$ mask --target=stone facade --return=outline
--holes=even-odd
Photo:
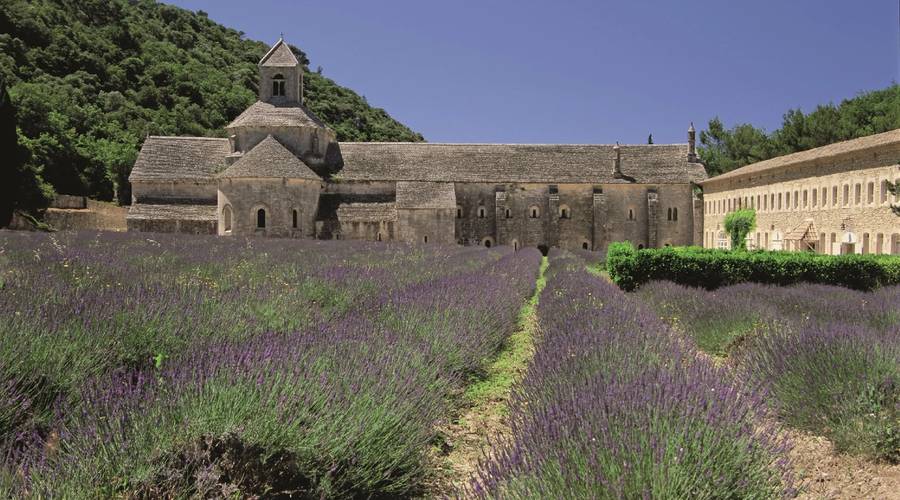
[[[695,222],[694,184],[707,178],[694,150],[694,130],[690,129],[687,144],[659,145],[564,145],[381,143],[338,143],[335,134],[303,105],[303,69],[282,39],[259,62],[260,80],[259,99],[226,127],[227,138],[147,137],[131,175],[133,198],[128,220],[129,229],[143,231],[207,232],[224,236],[265,236],[477,245],[604,250],[611,241],[629,240],[641,248],[698,243],[701,229]]]
[[[824,253],[900,254],[900,218],[891,211],[891,204],[900,202],[887,188],[887,183],[900,181],[900,129],[889,132],[835,144],[758,163],[703,181],[703,244],[707,247],[727,248],[731,245],[724,232],[724,218],[727,213],[742,208],[754,208],[757,214],[757,229],[748,236],[748,247],[776,250],[808,250]]]

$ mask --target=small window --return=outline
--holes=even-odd
[[[285,80],[282,74],[278,74],[273,77],[273,90],[272,95],[277,97],[278,96],[285,96]]]
[[[673,216],[672,212],[672,208],[668,208],[667,211],[667,219],[668,221],[672,221],[673,220],[672,216]]]
[[[809,199],[808,198],[808,190],[804,190],[803,193],[803,208],[807,208]]]
[[[582,247],[583,250],[587,250],[589,249],[589,245],[588,242],[583,242]]]
[[[867,192],[867,203],[871,205],[874,201],[874,182],[870,182],[868,183]]]
[[[794,192],[794,207],[795,209],[799,207],[799,197],[800,193],[799,190],[798,190]]]
[[[677,207],[673,207],[672,210],[672,221],[676,221],[678,220],[678,216]]]
[[[378,233],[376,236],[376,241],[381,242],[383,238],[381,233]]]
[[[486,216],[486,211],[485,207],[481,206],[479,206],[477,212],[478,218],[485,218]]]
[[[570,212],[569,207],[565,206],[567,205],[561,205],[559,209],[559,215],[561,219],[569,219],[570,217]]]
[[[812,191],[812,206],[815,207],[817,206],[818,198],[818,189],[814,188]]]
[[[640,250],[644,249],[644,245],[643,244],[639,244],[638,246],[638,250]]]
[[[230,205],[226,205],[223,209],[223,218],[224,230],[226,233],[232,231],[232,210]]]
[[[832,190],[832,206],[836,206],[838,202],[838,187],[833,185]]]
[[[505,218],[507,219],[511,219],[512,217],[512,213],[511,209],[507,208],[505,210]]]
[[[538,207],[534,206],[533,206],[529,208],[530,218],[535,219],[536,219],[540,217],[540,211]]]
[[[854,192],[855,196],[855,205],[857,205],[861,204],[861,184],[857,183],[855,186]]]
[[[298,229],[298,210],[294,209],[293,211],[292,209],[292,228],[296,229],[297,227]]]
[[[628,214],[628,220],[634,220],[634,214],[633,209],[629,209]]]
[[[257,228],[265,228],[266,226],[266,210],[261,208],[257,210]]]
[[[424,243],[428,243],[428,237],[427,235],[423,237],[423,241]]]
[[[457,206],[456,209],[456,218],[458,219],[462,219],[463,215],[463,211],[461,206]]]
[[[849,185],[845,184],[843,187],[843,201],[842,205],[844,206],[848,206],[850,202],[849,200],[850,198],[850,194],[849,196],[850,189]]]
[[[885,180],[883,180],[881,184],[880,197],[880,199],[881,203],[885,203],[887,201],[888,187],[889,181]]]
[[[493,243],[492,239],[489,237],[485,238],[484,238],[482,242],[485,247],[490,249]]]

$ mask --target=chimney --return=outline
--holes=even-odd
[[[692,121],[688,131],[688,142],[689,146],[688,161],[694,164],[698,159],[696,153],[695,140],[696,136],[696,132]]]
[[[621,169],[621,152],[618,140],[613,148],[613,150],[615,153],[614,168],[614,172],[613,177],[618,179],[623,177]]]

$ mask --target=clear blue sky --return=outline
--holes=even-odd
[[[900,81],[900,0],[685,0],[681,1],[619,0],[536,1],[526,0],[401,0],[397,1],[171,0],[171,4],[207,12],[213,20],[246,33],[246,37],[273,43],[283,31],[286,39],[308,53],[311,68],[322,67],[324,75],[353,89],[433,142],[642,143],[652,131],[656,143],[685,141],[690,120],[700,129],[716,114],[729,126],[742,121],[771,130],[779,127],[782,114],[789,108],[813,109],[817,104],[833,102]]]

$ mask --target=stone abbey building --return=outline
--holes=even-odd
[[[703,245],[710,248],[728,248],[731,244],[724,231],[724,218],[727,213],[744,207],[756,210],[757,228],[748,236],[747,247],[772,250],[811,251],[829,254],[900,254],[900,218],[892,212],[891,205],[900,202],[900,197],[890,193],[889,184],[900,182],[900,129],[833,144],[760,162],[702,181],[704,204]]]
[[[702,204],[693,196],[694,185],[707,177],[695,153],[693,127],[685,145],[557,145],[390,143],[337,143],[335,134],[303,105],[303,69],[285,42],[280,39],[259,62],[259,99],[226,127],[227,138],[147,137],[130,176],[133,200],[127,219],[128,230],[308,238],[498,245],[604,250],[608,242],[628,240],[641,247],[701,243]]]

